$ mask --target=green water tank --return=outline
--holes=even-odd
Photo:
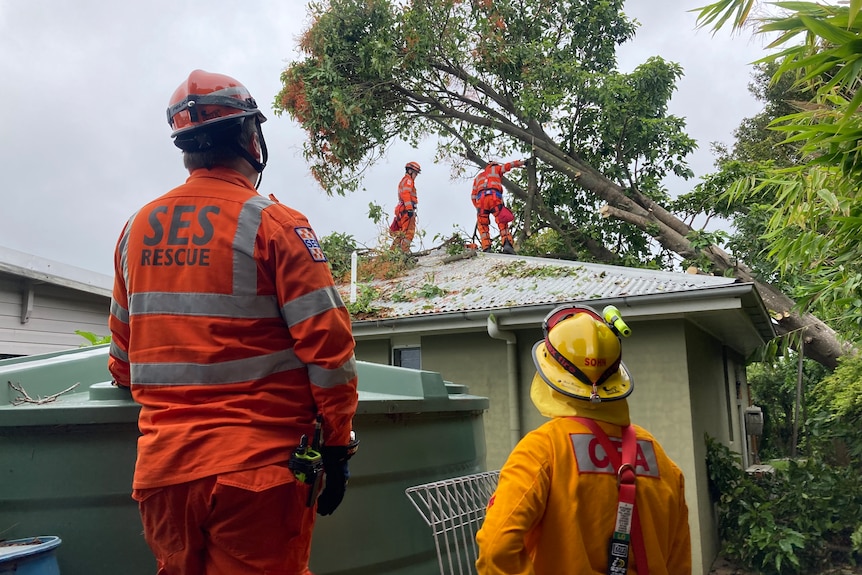
[[[139,409],[127,391],[111,386],[107,369],[107,345],[59,353],[0,361],[0,532],[6,540],[43,535],[60,536],[64,544],[56,550],[61,573],[153,575],[156,565],[143,538],[136,504],[130,496]],[[404,493],[407,487],[485,470],[485,445],[482,417],[489,400],[468,394],[464,386],[445,382],[438,373],[359,362],[359,407],[353,424],[361,441],[361,451],[351,463],[351,479],[346,499],[333,516],[319,517],[313,538],[311,568],[317,574],[435,575],[438,571],[436,551],[430,529]]]

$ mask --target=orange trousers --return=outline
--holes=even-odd
[[[306,507],[310,487],[298,482],[286,465],[270,465],[261,468],[212,476],[182,484],[134,491],[132,497],[138,501],[146,540],[156,558],[159,575],[312,575],[308,568],[312,532],[315,520],[314,507]]]
[[[507,241],[512,245],[513,241],[511,233],[508,228],[508,223],[500,222],[498,216],[504,204],[501,198],[502,194],[498,195],[493,193],[486,193],[478,198],[475,204],[477,211],[477,228],[479,235],[482,249],[487,250],[491,248],[490,229],[490,215],[493,214],[500,233],[500,239],[501,245]]]
[[[406,211],[402,211],[397,215],[398,227],[398,231],[391,232],[395,239],[392,245],[392,249],[399,249],[405,253],[410,253],[412,241],[415,235],[416,220],[415,211],[413,216],[409,216]]]

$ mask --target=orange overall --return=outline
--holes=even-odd
[[[415,234],[416,220],[416,212],[418,205],[417,193],[413,176],[408,172],[401,180],[398,187],[398,196],[399,200],[395,210],[395,216],[397,224],[397,230],[391,233],[396,237],[391,248],[398,249],[405,253],[410,253],[411,244]]]
[[[109,368],[117,385],[130,387],[134,400],[141,405],[133,497],[139,501],[146,537],[156,557],[160,575],[241,575],[266,572],[306,575],[315,508],[304,505],[311,487],[298,481],[286,465],[302,434],[312,436],[316,414],[323,415],[323,440],[329,446],[347,445],[357,404],[357,381],[350,318],[336,289],[317,237],[302,214],[259,194],[242,175],[228,168],[196,169],[186,183],[144,206],[126,223],[115,249],[115,279],[109,323],[112,335]]]
[[[523,161],[517,160],[506,164],[489,163],[474,179],[471,197],[472,202],[477,211],[477,229],[480,237],[481,247],[484,251],[489,251],[491,246],[490,231],[490,215],[493,214],[500,233],[500,240],[503,245],[507,242],[511,245],[513,241],[512,236],[508,228],[508,223],[500,221],[499,214],[504,205],[503,200],[503,192],[502,175],[514,168],[525,166]]]

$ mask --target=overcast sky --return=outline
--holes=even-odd
[[[112,251],[125,220],[144,203],[183,182],[187,175],[170,137],[165,112],[171,94],[194,68],[231,75],[247,86],[269,119],[263,128],[271,157],[260,190],[305,213],[320,238],[335,231],[353,235],[359,243],[373,248],[381,231],[366,217],[369,201],[380,203],[390,214],[395,203],[396,189],[406,161],[417,160],[424,168],[417,182],[420,203],[419,226],[426,234],[421,243],[414,239],[413,250],[436,246],[435,235],[448,236],[456,228],[472,234],[476,215],[469,201],[470,180],[452,180],[448,165],[434,164],[431,142],[414,151],[406,144],[394,147],[387,158],[368,172],[364,190],[346,198],[328,198],[311,177],[302,153],[303,131],[289,116],[275,117],[270,106],[280,88],[279,76],[288,61],[297,58],[296,39],[308,22],[301,0],[258,0],[242,3],[219,0],[120,2],[104,0],[0,0],[0,156],[3,200],[0,204],[0,245],[104,274],[112,274]],[[671,112],[687,119],[688,131],[701,148],[689,159],[698,177],[713,170],[710,141],[732,142],[732,129],[762,108],[747,91],[752,62],[764,54],[760,42],[749,37],[695,30],[695,14],[685,11],[707,2],[671,0],[628,0],[627,13],[642,23],[636,39],[619,53],[620,70],[628,71],[654,54],[683,65],[685,74],[672,101]],[[672,192],[683,193],[693,184],[667,182]]]

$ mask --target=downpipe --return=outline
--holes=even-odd
[[[499,329],[495,315],[490,313],[487,319],[487,332],[491,338],[507,341],[507,389],[509,408],[509,427],[511,448],[515,447],[522,437],[520,418],[520,397],[518,391],[518,351],[516,335],[511,331]]]

